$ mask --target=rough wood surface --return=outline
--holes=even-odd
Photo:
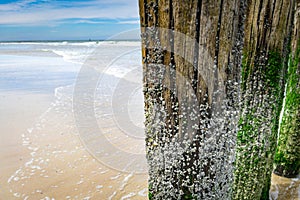
[[[232,152],[235,142],[235,130],[228,127],[236,127],[236,114],[231,116],[231,112],[237,112],[238,92],[238,85],[240,78],[241,51],[243,34],[244,5],[238,0],[231,1],[219,0],[189,0],[185,1],[171,0],[139,0],[143,44],[142,49],[144,72],[144,95],[145,99],[147,156],[149,167],[149,187],[150,197],[154,199],[224,199],[229,198],[230,185],[232,178]]]
[[[276,146],[279,117],[282,103],[290,46],[295,53],[295,38],[299,39],[299,28],[294,29],[294,39],[290,40],[296,3],[299,4],[299,0],[226,0],[189,0],[185,1],[173,0],[139,0],[143,44],[142,49],[144,77],[144,87],[146,122],[146,144],[149,167],[149,190],[150,198],[157,199],[252,199],[268,199],[272,168]],[[232,186],[232,165],[230,157],[233,153],[227,149],[234,147],[236,135],[237,139],[234,182]],[[240,116],[239,125],[240,130],[236,133],[236,119],[232,116]],[[241,102],[238,107],[240,78],[242,76],[241,91]],[[241,52],[243,56],[242,68],[240,71],[241,61]],[[245,32],[243,32],[245,15]],[[244,43],[244,51],[241,50]]]
[[[279,175],[292,178],[297,176],[300,171],[300,61],[299,63],[300,57],[300,1],[298,0],[295,6],[294,22],[291,43],[291,51],[289,63],[289,67],[287,75],[287,80],[286,93],[283,110],[278,141],[278,145],[275,157],[275,161],[276,167],[274,172]]]
[[[245,39],[244,41],[242,79],[242,103],[240,123],[240,129],[238,133],[237,146],[235,179],[233,187],[233,199],[269,199],[269,191],[271,175],[273,167],[273,162],[277,141],[277,136],[280,112],[282,103],[284,87],[284,76],[286,72],[289,50],[290,39],[295,1],[285,0],[248,0],[245,28]]]

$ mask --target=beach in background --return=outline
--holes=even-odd
[[[89,100],[95,103],[95,117],[103,134],[107,137],[107,141],[122,152],[126,152],[128,162],[130,167],[130,156],[138,154],[144,159],[141,163],[145,163],[144,148],[144,141],[142,137],[135,138],[124,132],[115,117],[110,103],[113,92],[122,78],[132,69],[137,67],[135,63],[140,63],[139,52],[140,42],[106,42],[99,44],[95,42],[71,42],[29,43],[0,43],[0,114],[0,150],[0,199],[112,199],[147,199],[147,178],[146,171],[139,171],[135,174],[134,167],[130,170],[122,169],[117,160],[111,164],[117,153],[108,151],[104,152],[111,155],[111,159],[101,160],[101,155],[97,156],[93,149],[89,150],[89,142],[80,135],[76,122],[73,111],[73,93],[77,77],[84,64],[88,59],[92,59],[99,73],[99,82],[95,90],[95,94],[90,94]],[[138,100],[134,99],[126,104],[134,108],[139,108],[139,112],[132,111],[132,122],[142,129],[142,119],[135,118],[142,114],[142,99]],[[101,150],[101,134],[93,136],[94,146],[99,140],[99,146]],[[143,77],[140,75],[133,80],[141,83]],[[142,91],[137,89],[138,94],[132,94],[142,97]],[[96,53],[100,58],[89,57]],[[126,85],[123,80],[122,87],[126,90]]]
[[[21,199],[28,200],[43,199],[47,200],[64,199],[147,199],[148,192],[143,123],[142,69],[140,51],[140,42],[104,41],[106,42],[48,42],[0,43],[0,173],[0,199]],[[273,184],[271,190],[271,199],[299,199],[299,179],[289,179],[273,176]],[[90,79],[89,73],[94,74],[97,80]],[[85,79],[81,82],[76,79],[81,76]],[[98,83],[90,88],[89,83],[93,82]],[[87,112],[90,105],[93,112]],[[78,103],[74,108],[74,98]],[[95,122],[95,127],[88,125]]]

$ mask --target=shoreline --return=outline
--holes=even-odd
[[[61,110],[57,104],[47,108],[52,99],[46,98],[40,94],[26,94],[22,93],[17,95],[11,91],[7,100],[7,104],[13,105],[15,100],[18,106],[8,107],[7,109],[12,113],[10,120],[15,122],[19,125],[21,119],[17,119],[15,113],[23,109],[21,118],[31,118],[28,123],[24,121],[24,126],[18,126],[18,130],[14,130],[15,136],[11,134],[5,136],[11,141],[13,148],[6,151],[1,151],[1,160],[5,160],[0,165],[0,170],[2,175],[0,181],[2,196],[8,199],[40,199],[44,198],[57,199],[91,199],[108,198],[110,197],[119,199],[127,197],[131,197],[131,199],[144,199],[147,195],[147,174],[140,175],[129,173],[124,173],[108,167],[99,162],[85,149],[76,133],[76,127],[74,124],[70,110]],[[1,143],[0,149],[8,149],[5,145]],[[12,131],[12,127],[7,127],[7,132]],[[40,102],[40,106],[34,102]],[[7,159],[9,156],[13,160]],[[37,114],[42,111],[41,115]],[[32,103],[32,107],[28,106]]]

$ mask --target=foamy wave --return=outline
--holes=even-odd
[[[138,46],[142,43],[139,41],[95,41],[77,42],[63,41],[61,42],[0,42],[0,45],[38,45],[57,46],[64,46],[68,45],[73,46],[81,46],[92,47],[96,47],[100,45],[112,45],[131,46]]]
[[[134,196],[136,196],[136,193],[132,192],[130,192],[130,193],[122,197],[121,200],[124,200],[129,199]]]
[[[128,73],[128,69],[121,68],[120,66],[113,66],[115,67],[111,67],[106,70],[105,69],[105,74],[112,75],[118,78],[122,78]]]
[[[61,99],[62,95],[62,91],[64,87],[57,87],[56,89],[55,87],[54,94],[56,98],[57,99]]]
[[[138,47],[142,44],[141,43],[140,41],[102,41],[97,44],[99,45],[107,45],[114,46],[112,45],[121,46],[129,46],[136,47],[134,46]]]
[[[89,46],[98,44],[99,43],[95,41],[93,42],[74,42],[62,41],[60,42],[0,42],[0,45],[25,45],[23,44],[28,45],[42,45],[59,46],[72,45]]]
[[[68,85],[55,88],[54,93],[55,99],[55,103],[53,103],[53,106],[64,105],[64,106],[68,105],[70,106],[72,105],[72,101],[73,95],[74,84],[70,84],[72,85]]]
[[[57,55],[62,56],[65,61],[70,62],[77,64],[83,64],[87,56],[87,54],[85,54],[79,51],[74,51],[58,50],[50,50]]]

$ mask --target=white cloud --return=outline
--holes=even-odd
[[[104,24],[107,22],[101,21],[90,20],[84,19],[80,19],[82,20],[76,20],[73,22],[71,23],[78,24],[82,23],[89,24]]]
[[[75,19],[73,18],[82,20],[82,23],[101,23],[90,19],[117,19],[121,23],[136,23],[136,21],[129,19],[137,19],[138,15],[137,0],[101,0],[85,1],[83,0],[79,2],[60,1],[51,2],[47,1],[24,0],[16,3],[4,4],[0,5],[0,24],[5,25],[44,25],[56,23],[61,23],[62,20]]]
[[[1,4],[0,7],[0,11],[16,11],[21,9],[31,3],[36,2],[36,0],[22,0],[24,1],[20,1],[13,3],[5,4]]]

